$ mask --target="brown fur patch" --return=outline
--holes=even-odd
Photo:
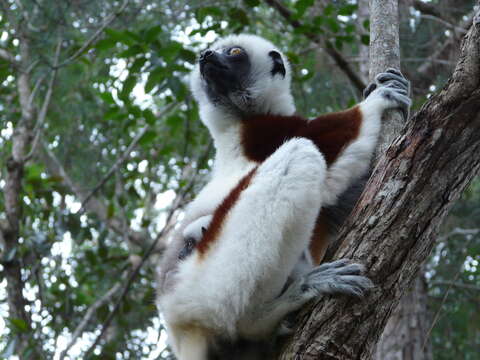
[[[315,265],[319,265],[323,259],[329,244],[329,235],[330,231],[329,226],[324,216],[321,212],[317,218],[314,230],[312,234],[311,240],[309,246],[310,254]]]
[[[204,255],[206,252],[218,237],[228,213],[236,203],[242,191],[246,189],[249,185],[253,176],[258,168],[255,168],[243,177],[235,187],[215,210],[211,222],[197,246],[198,251],[200,256]]]
[[[362,115],[358,106],[341,112],[325,114],[309,121],[304,118],[297,116],[284,116],[262,115],[243,120],[242,135],[242,140],[243,150],[246,157],[253,161],[262,162],[286,141],[294,137],[302,137],[310,139],[317,146],[324,156],[328,165],[334,162],[343,149],[358,136],[362,120]]]
[[[359,106],[344,111],[322,115],[310,121],[298,116],[284,116],[262,115],[243,120],[242,135],[242,143],[245,156],[253,161],[262,162],[285,142],[293,137],[302,137],[310,139],[324,156],[328,166],[332,164],[346,146],[358,137],[362,120],[362,114]],[[315,264],[320,264],[324,256],[329,243],[328,239],[331,230],[324,217],[320,212],[310,244],[310,252]]]

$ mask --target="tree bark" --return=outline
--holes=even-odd
[[[18,333],[15,345],[15,353],[19,354],[20,358],[24,359],[23,353],[30,346],[29,342],[33,342],[31,338],[31,315],[24,309],[28,302],[23,295],[24,284],[21,273],[22,263],[17,251],[20,235],[20,230],[22,222],[22,183],[27,152],[33,137],[32,131],[35,114],[35,108],[31,100],[30,77],[26,70],[30,64],[30,50],[28,38],[20,34],[20,50],[21,60],[19,65],[22,70],[18,71],[17,84],[19,101],[21,106],[21,117],[14,131],[12,138],[12,151],[7,161],[6,181],[3,191],[7,221],[1,230],[5,245],[4,250],[6,260],[3,262],[5,277],[7,281],[7,299],[9,311],[9,318],[13,320],[20,320],[27,329]],[[40,351],[32,347],[33,357],[40,356]]]
[[[460,59],[452,76],[442,91],[430,98],[408,123],[402,135],[384,153],[374,171],[365,191],[340,235],[341,246],[336,257],[353,259],[366,265],[369,276],[377,286],[363,301],[344,298],[327,299],[317,302],[312,310],[302,320],[299,328],[282,355],[282,359],[368,359],[372,357],[374,347],[392,311],[418,272],[433,246],[440,224],[453,203],[480,169],[480,71],[480,14],[478,11],[462,45]]]
[[[427,285],[422,273],[421,275],[417,276],[412,287],[406,294],[402,296],[399,304],[390,317],[381,336],[377,345],[373,359],[378,360],[432,360],[431,344],[426,337],[430,324],[427,306]]]
[[[398,12],[398,0],[369,0],[370,16],[369,74],[369,78],[371,82],[377,74],[383,72],[389,68],[393,68],[400,69],[399,19]],[[399,134],[405,123],[405,120],[398,111],[387,111],[382,117],[382,129],[377,147],[375,162],[377,162],[380,155],[384,153],[387,148]]]

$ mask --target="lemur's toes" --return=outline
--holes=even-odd
[[[363,94],[363,98],[366,99],[371,93],[372,92],[377,88],[377,84],[375,83],[371,83],[364,89]]]
[[[393,68],[389,68],[384,72],[386,72],[398,75],[404,77],[400,70]]]

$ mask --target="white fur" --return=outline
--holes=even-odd
[[[175,288],[160,298],[160,304],[173,336],[186,326],[200,324],[209,331],[231,337],[257,335],[265,330],[258,331],[253,323],[238,329],[237,324],[242,323],[242,319],[250,319],[257,308],[279,295],[301,254],[307,246],[321,203],[326,167],[323,157],[308,139],[292,139],[280,148],[260,166],[250,185],[241,195],[236,205],[230,212],[218,239],[202,260],[196,252],[180,265]],[[177,347],[182,348],[187,340],[183,334],[173,340]]]
[[[358,137],[347,146],[328,169],[326,184],[325,205],[332,205],[336,204],[338,197],[355,181],[365,174],[370,166],[370,162],[376,146],[381,127],[381,118],[384,110],[398,106],[393,100],[387,100],[383,93],[386,89],[378,88],[371,93],[365,100],[358,105],[362,116],[362,122]]]
[[[375,147],[380,127],[380,120],[383,110],[395,105],[376,90],[359,106],[363,119],[359,137],[346,147],[334,163],[327,169],[324,159],[312,143],[305,139],[293,139],[284,144],[259,167],[249,187],[241,193],[239,200],[228,214],[218,239],[201,259],[197,251],[178,264],[178,269],[172,273],[175,285],[168,292],[160,294],[159,304],[165,318],[173,349],[180,360],[206,360],[207,339],[213,334],[234,338],[241,336],[253,338],[268,337],[284,315],[304,304],[313,294],[299,295],[299,282],[294,279],[293,283],[281,297],[277,298],[290,275],[303,280],[302,273],[312,268],[311,262],[299,260],[307,247],[320,206],[334,204],[341,193],[368,169],[370,159]],[[238,116],[212,104],[207,98],[198,65],[191,75],[191,89],[199,105],[201,119],[209,129],[215,142],[216,152],[212,178],[187,209],[185,219],[186,227],[184,234],[198,236],[201,227],[222,201],[244,176],[257,165],[243,156],[240,140],[241,122]],[[217,50],[226,47],[240,46],[249,54],[254,82],[250,90],[256,100],[254,112],[284,115],[293,115],[295,108],[290,90],[290,69],[286,57],[282,54],[287,76],[270,76],[272,62],[267,53],[277,48],[267,40],[251,35],[232,35],[214,44],[210,49]],[[329,286],[339,279],[337,275],[329,280]],[[328,292],[322,286],[315,294]],[[353,281],[349,274],[345,280]],[[362,285],[366,288],[364,276]]]

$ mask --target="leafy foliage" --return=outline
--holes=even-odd
[[[8,358],[16,352],[21,334],[29,334],[30,341],[19,356],[30,359],[38,346],[48,359],[58,356],[94,304],[118,284],[125,286],[132,271],[162,228],[173,198],[181,193],[177,215],[204,182],[210,166],[211,144],[206,130],[199,120],[196,106],[188,90],[188,75],[200,50],[217,37],[232,33],[247,32],[263,35],[285,49],[293,68],[293,87],[299,111],[309,116],[346,107],[359,100],[359,94],[339,69],[309,38],[309,34],[319,34],[349,59],[354,59],[363,43],[368,43],[368,20],[357,21],[357,4],[353,1],[315,2],[311,0],[283,1],[285,6],[300,25],[294,29],[266,2],[255,0],[239,2],[209,1],[130,1],[124,9],[120,1],[62,1],[11,0],[2,2],[0,20],[0,48],[20,58],[21,42],[29,42],[30,89],[38,88],[33,97],[36,108],[40,109],[48,86],[56,45],[61,41],[60,67],[38,148],[24,170],[21,195],[22,215],[18,245],[11,251],[1,253],[0,280],[12,261],[19,260],[32,324],[9,316],[5,280],[0,281],[0,330],[0,357]],[[154,270],[159,258],[156,253],[142,269],[123,298],[118,291],[94,310],[89,323],[68,353],[71,358],[108,359],[160,359],[169,357],[168,348],[164,352],[165,334],[155,308]],[[432,334],[438,359],[456,358],[461,354],[473,354],[480,341],[477,317],[478,292],[454,288],[443,310],[445,314]],[[20,72],[0,55],[0,161],[3,180],[6,173],[6,163],[12,151],[12,134],[22,117],[17,85]],[[478,260],[479,246],[478,237],[465,248],[465,237],[454,236],[444,241],[432,266],[432,281],[449,280],[449,274],[467,260],[473,266],[463,268],[459,280],[479,286]],[[427,57],[431,49],[419,46],[434,32],[440,41],[445,38],[438,23],[432,25],[409,14],[403,29],[406,57]],[[478,227],[478,183],[454,212],[448,232],[455,226]],[[86,353],[119,298],[119,310],[100,344],[86,357]],[[445,286],[432,285],[432,298],[437,299],[444,294]],[[0,222],[6,221],[4,198],[0,198]],[[416,63],[405,62],[406,73],[415,73]],[[440,84],[449,73],[443,71],[432,83]],[[116,18],[103,29],[106,19],[114,13]],[[418,105],[426,98],[424,93],[415,98]],[[432,310],[443,305],[432,299]],[[81,202],[87,194],[93,195],[87,204]],[[466,11],[452,14],[453,21]],[[137,142],[130,153],[126,152],[132,142]],[[464,11],[471,2],[463,1]],[[0,179],[0,188],[4,189],[5,181]],[[114,165],[125,154],[125,161]],[[77,56],[85,43],[89,45]]]

